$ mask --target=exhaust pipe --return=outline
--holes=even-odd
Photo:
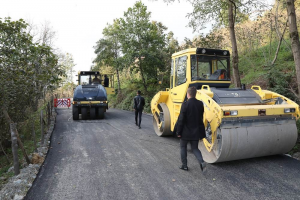
[[[246,85],[244,84],[241,85],[241,90],[246,90]]]

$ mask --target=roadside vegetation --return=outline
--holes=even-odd
[[[13,175],[13,171],[9,173],[4,173],[13,165],[13,159],[11,145],[11,133],[10,124],[15,123],[17,132],[20,139],[18,146],[24,145],[24,153],[19,147],[18,150],[21,168],[32,161],[26,156],[36,151],[42,134],[47,130],[47,124],[44,125],[45,128],[42,132],[40,124],[40,111],[44,110],[43,121],[47,122],[47,116],[48,112],[47,105],[50,100],[57,96],[61,96],[57,94],[57,88],[64,86],[67,91],[66,86],[74,88],[70,84],[69,75],[74,65],[72,55],[61,53],[54,45],[55,33],[49,25],[43,25],[40,27],[28,23],[22,19],[14,21],[9,18],[0,19],[0,82],[1,86],[0,107],[0,185],[6,181],[9,176]]]

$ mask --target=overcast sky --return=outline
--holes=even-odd
[[[63,52],[67,52],[72,54],[76,65],[75,71],[89,70],[95,56],[93,47],[102,36],[102,31],[107,23],[112,23],[113,19],[123,17],[124,11],[133,6],[136,0],[52,0],[1,0],[0,13],[0,18],[11,17],[14,21],[22,18],[30,21],[39,27],[46,22],[49,22],[56,34],[55,46]],[[152,13],[151,20],[160,21],[168,28],[167,32],[173,31],[179,42],[183,41],[184,37],[193,38],[194,35],[192,29],[187,27],[188,21],[186,14],[192,11],[192,6],[184,1],[172,3],[168,5],[161,0],[155,1],[143,0],[142,2],[147,6],[148,10]]]

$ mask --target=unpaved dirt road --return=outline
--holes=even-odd
[[[155,135],[152,126],[152,117],[143,114],[142,129],[137,129],[134,123],[134,116],[132,112],[109,109],[104,120],[73,121],[71,117],[71,109],[57,109],[58,114],[55,127],[51,141],[51,148],[40,172],[31,189],[25,199],[42,200],[78,199],[89,200],[107,199],[112,200],[125,199],[140,200],[155,199],[169,200],[184,199],[219,199],[224,200],[243,199],[300,199],[300,162],[292,158],[283,155],[258,158],[208,165],[206,174],[202,174],[194,156],[189,150],[188,155],[188,164],[190,169],[188,172],[177,169],[180,164],[179,141],[176,137],[168,137],[162,138]]]

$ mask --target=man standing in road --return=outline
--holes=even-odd
[[[104,87],[108,87],[109,85],[109,79],[106,74],[105,76],[104,74]]]
[[[138,126],[140,130],[141,128],[141,122],[142,112],[144,108],[145,102],[144,98],[141,96],[141,92],[139,89],[137,92],[137,96],[134,97],[134,102],[135,118],[135,122],[137,126]],[[139,118],[139,121],[136,120]]]
[[[203,159],[202,155],[198,147],[199,140],[205,139],[205,128],[203,122],[203,116],[204,110],[203,103],[195,98],[197,92],[195,87],[190,87],[187,91],[187,101],[182,104],[180,114],[177,123],[177,135],[180,139],[181,155],[182,166],[178,167],[183,170],[188,170],[187,161],[187,144],[190,142],[193,153],[197,159],[203,172],[206,167],[206,164]]]

